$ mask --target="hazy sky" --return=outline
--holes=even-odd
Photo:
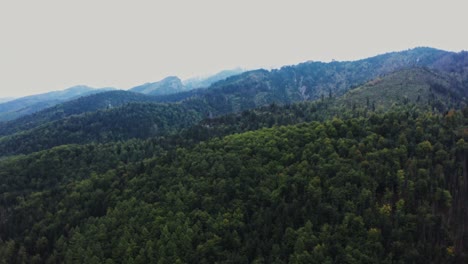
[[[468,49],[468,36],[466,28],[468,21],[466,1],[372,0],[283,1],[205,0],[170,1],[70,0],[0,0],[0,97],[19,96],[53,90],[59,90],[78,84],[84,84],[96,87],[112,86],[125,89],[146,82],[156,81],[168,75],[175,75],[185,78],[237,67],[249,68],[274,67],[311,60],[353,60],[391,51],[403,50],[419,46],[430,46],[446,50],[457,51]]]

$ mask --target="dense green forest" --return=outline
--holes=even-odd
[[[45,124],[30,130],[20,132],[13,135],[0,138],[0,156],[14,154],[29,153],[50,148],[56,146],[68,144],[79,144],[95,142],[105,143],[103,142],[127,140],[134,138],[148,138],[154,136],[164,135],[175,132],[182,128],[193,124],[203,119],[201,113],[189,108],[176,104],[169,105],[163,104],[133,104],[128,104],[123,107],[97,111],[69,117]]]
[[[463,101],[459,99],[465,97],[466,91],[464,83],[454,79],[447,72],[434,71],[427,68],[410,68],[391,73],[373,80],[361,86],[351,90],[338,100],[338,105],[343,105],[348,108],[353,107],[370,107],[374,108],[377,106],[382,109],[387,109],[395,105],[402,105],[410,103],[421,105],[430,105],[434,110],[441,111],[446,111],[453,107],[460,108]]]
[[[79,115],[85,113],[93,112],[99,110],[104,110],[121,106],[133,102],[150,102],[154,100],[152,97],[130,92],[122,91],[109,91],[111,92],[99,93],[94,95],[82,97],[43,110],[36,113],[19,118],[8,122],[0,123],[0,136],[10,135],[19,132],[32,129],[50,122],[56,121],[73,115]]]
[[[468,259],[468,87],[468,56],[466,52],[456,54],[430,49],[417,49],[399,53],[391,53],[355,62],[307,63],[271,71],[262,70],[246,72],[215,83],[209,88],[161,96],[154,96],[118,91],[102,93],[70,101],[0,125],[0,263],[466,263]]]
[[[466,233],[459,233],[467,214],[462,200],[467,198],[466,182],[466,128],[468,111],[464,112],[450,112],[445,115],[399,111],[343,120],[336,118],[329,121],[304,123],[291,126],[281,126],[214,139],[185,148],[160,149],[157,144],[141,144],[137,141],[111,145],[67,146],[2,162],[2,211],[4,215],[2,252],[6,262],[37,261],[77,263],[131,262],[144,263],[155,261],[162,263],[187,262],[282,262],[310,263],[337,262],[341,263],[410,262],[421,263],[455,261]]]
[[[417,48],[407,51],[389,53],[358,61],[325,63],[317,62],[308,62],[293,66],[287,66],[273,71],[259,70],[250,71],[213,83],[208,89],[199,89],[167,95],[154,96],[124,91],[112,91],[79,98],[9,122],[0,123],[0,136],[9,135],[22,131],[31,129],[44,124],[74,115],[121,106],[131,102],[158,102],[162,103],[179,102],[189,99],[203,105],[208,104],[216,110],[212,115],[229,113],[267,105],[272,103],[287,104],[294,102],[319,99],[324,96],[340,96],[352,88],[394,71],[414,67],[424,67],[450,74],[451,79],[466,82],[468,73],[464,69],[468,57],[466,53],[454,53],[428,48]]]

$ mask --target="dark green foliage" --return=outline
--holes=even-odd
[[[185,107],[177,104],[168,105],[164,104],[129,104],[124,107],[98,111],[70,117],[45,124],[34,129],[9,136],[0,139],[0,155],[4,155],[24,153],[29,153],[46,149],[65,144],[81,144],[94,142],[98,142],[102,143],[106,142],[126,140],[134,138],[146,138],[174,133],[182,128],[187,127],[201,120],[203,115]]]
[[[99,170],[86,179],[60,183],[54,191],[33,191],[15,203],[14,215],[35,215],[35,220],[25,216],[16,229],[4,228],[15,232],[6,233],[0,247],[11,262],[19,262],[20,258],[53,262],[81,263],[128,262],[190,263],[239,262],[295,263],[354,262],[359,263],[394,262],[435,263],[460,261],[464,250],[456,245],[465,238],[453,228],[462,225],[463,219],[455,207],[460,202],[453,194],[467,191],[456,184],[455,178],[464,177],[465,147],[461,129],[467,124],[467,117],[458,112],[452,112],[445,116],[415,112],[396,111],[385,114],[372,114],[367,118],[335,119],[237,134],[201,143],[189,148],[171,149],[143,162],[120,163],[116,168],[103,173]],[[7,160],[4,167],[21,166],[19,161]],[[108,151],[119,160],[118,151]],[[137,154],[141,151],[137,147],[130,154]],[[25,156],[33,161],[38,157]],[[31,166],[44,166],[43,162]],[[32,229],[27,221],[34,223]]]
[[[466,102],[466,55],[421,48],[401,53],[393,53],[356,62],[309,63],[274,71],[251,71],[214,84],[211,88],[166,96],[150,97],[128,93],[113,93],[117,107],[105,103],[106,98],[92,97],[68,103],[37,116],[39,121],[21,121],[4,133],[19,132],[0,139],[0,151],[4,154],[39,152],[0,159],[0,263],[466,263],[468,239],[468,187],[468,108],[462,108]],[[409,65],[428,66],[432,69],[414,68],[381,75]],[[343,97],[339,96],[352,86],[355,90]],[[288,103],[320,98],[317,102]],[[382,76],[373,83],[366,81]]]
[[[342,95],[350,88],[366,82],[399,69],[417,66],[434,68],[451,73],[466,81],[467,77],[465,53],[458,54],[427,48],[419,48],[402,52],[390,53],[354,62],[335,62],[331,63],[309,62],[293,66],[284,67],[279,70],[267,71],[262,70],[252,71],[230,77],[225,80],[214,83],[209,89],[200,89],[175,94],[153,97],[122,91],[117,91],[86,97],[57,106],[19,120],[5,124],[0,124],[0,135],[8,135],[26,129],[30,129],[41,124],[69,116],[111,107],[115,107],[130,102],[176,102],[193,97],[203,102],[210,102],[212,107],[223,114],[270,104],[275,102],[283,104],[298,101],[319,99],[323,95]]]
[[[341,95],[351,88],[396,70],[414,67],[439,67],[437,63],[447,57],[454,57],[453,53],[427,48],[418,48],[408,51],[386,54],[358,61],[325,63],[317,62],[308,62],[271,71],[261,70],[252,71],[230,77],[225,80],[215,83],[207,89],[201,89],[160,97],[156,100],[164,102],[173,102],[191,98],[195,98],[210,103],[213,108],[218,109],[222,114],[267,105],[272,103],[287,104],[293,102],[319,99],[323,94],[328,97]],[[220,104],[224,107],[215,107]]]
[[[336,104],[342,106],[358,108],[363,107],[375,111],[372,106],[378,105],[379,110],[386,110],[394,106],[412,104],[439,111],[447,111],[453,107],[460,108],[460,103],[465,102],[468,95],[468,90],[464,87],[463,83],[446,72],[439,72],[425,68],[412,68],[394,72],[390,74],[373,80],[360,87],[353,89],[337,100]]]
[[[83,212],[68,213],[75,206],[81,208],[82,204],[74,204],[75,195],[80,195],[76,193],[71,195],[70,203],[59,202],[64,196],[67,189],[75,186],[80,181],[98,173],[102,174],[114,168],[121,167],[129,163],[140,164],[143,160],[163,153],[162,149],[153,141],[141,142],[137,140],[131,140],[124,143],[118,143],[103,145],[88,145],[82,146],[72,145],[63,146],[25,156],[14,157],[0,162],[0,216],[2,220],[0,227],[1,238],[21,236],[28,240],[30,236],[35,236],[39,233],[45,235],[51,244],[58,239],[57,235],[70,230],[82,216]],[[94,215],[101,215],[105,213],[103,209],[104,197],[98,196],[98,200],[90,199],[86,201],[87,214]],[[0,240],[0,254],[4,249]],[[99,195],[100,190],[96,190],[96,194]],[[7,259],[0,257],[0,261]],[[43,229],[46,225],[48,229]]]
[[[205,117],[211,117],[258,107],[273,103],[286,104],[299,101],[319,99],[325,95],[330,99],[343,94],[350,88],[396,70],[416,66],[425,66],[440,69],[444,71],[449,71],[446,60],[459,62],[457,66],[459,71],[450,71],[450,78],[459,78],[458,83],[466,83],[465,61],[458,57],[464,57],[463,53],[455,54],[428,48],[419,48],[403,52],[386,54],[363,60],[352,62],[335,62],[331,63],[309,62],[272,71],[260,70],[246,72],[215,83],[209,89],[201,89],[169,95],[155,96],[146,96],[130,92],[116,91],[85,97],[6,123],[0,124],[0,135],[9,135],[45,124],[49,122],[75,115],[107,108],[117,107],[130,102],[180,102]],[[437,94],[441,87],[448,91],[444,85],[434,81],[433,89]],[[453,97],[459,94],[449,94]],[[401,101],[406,98],[402,95]],[[375,103],[371,109],[375,109]],[[434,101],[433,97],[428,99]]]
[[[136,93],[121,91],[111,91],[83,97],[40,111],[31,115],[25,116],[9,122],[0,123],[0,135],[10,135],[22,131],[31,129],[49,122],[55,121],[73,115],[77,115],[89,112],[117,107],[132,102],[150,102],[154,100],[154,98]]]

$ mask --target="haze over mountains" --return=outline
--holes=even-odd
[[[203,80],[194,79],[183,81],[174,76],[128,89],[107,91],[78,87],[60,93],[22,98],[0,105],[14,114],[20,108],[6,107],[44,100],[53,106],[41,109],[32,106],[0,124],[0,260],[5,262],[70,263],[251,263],[462,263],[468,261],[468,169],[468,52],[455,53],[431,48],[417,48],[409,50],[388,53],[356,61],[308,62],[272,70],[227,71]]]
[[[2,103],[10,101],[16,99],[12,97],[6,97],[4,98],[0,98],[0,103]]]
[[[6,98],[0,100],[0,122],[12,120],[25,115],[31,114],[58,104],[64,102],[84,96],[109,91],[118,89],[116,88],[94,88],[83,85],[73,86],[62,91],[56,91],[35,95],[12,99]],[[186,80],[186,84],[183,84],[179,78],[174,76],[166,78],[158,82],[148,83],[128,89],[131,91],[149,95],[160,95],[171,94],[183,91],[187,91],[192,89],[206,87],[213,83],[231,76],[242,72],[241,68],[222,71],[211,76],[203,78],[194,78]]]
[[[66,102],[44,110],[4,123],[0,123],[0,136],[7,136],[0,139],[0,154],[11,154],[28,153],[64,144],[81,144],[93,142],[104,142],[161,136],[194,125],[203,119],[260,107],[273,103],[284,104],[328,98],[339,98],[332,103],[350,108],[370,107],[374,109],[388,109],[394,105],[401,105],[410,103],[418,105],[430,105],[440,111],[446,111],[465,102],[467,95],[466,85],[468,78],[466,71],[467,52],[455,53],[428,48],[419,48],[400,52],[395,52],[353,62],[308,62],[271,71],[261,70],[248,71],[214,83],[208,88],[187,90],[178,77],[169,77],[157,82],[135,87],[127,91],[112,91],[94,94]],[[151,103],[176,103],[171,105],[152,105]],[[128,125],[131,120],[138,120],[138,125]],[[68,94],[82,89],[73,87]],[[84,132],[92,127],[93,133]],[[140,106],[128,103],[145,103]],[[45,136],[53,131],[53,136]],[[180,118],[180,123],[174,120]]]
[[[183,81],[183,85],[190,89],[192,89],[204,87],[208,87],[215,82],[223,80],[231,76],[237,75],[240,74],[245,71],[246,70],[244,70],[240,68],[236,68],[234,69],[228,70],[224,70],[215,74],[211,76],[205,77],[196,77],[188,79]]]
[[[30,114],[49,107],[57,104],[63,102],[83,96],[106,91],[112,90],[114,88],[106,88],[96,89],[86,86],[75,86],[62,91],[56,91],[43,94],[35,95],[28,96],[8,101],[0,104],[0,121],[5,121],[14,119],[25,115]]]

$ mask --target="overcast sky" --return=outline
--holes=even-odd
[[[453,51],[468,50],[468,35],[466,29],[468,18],[466,1],[373,0],[281,1],[235,0],[140,1],[100,0],[32,0],[28,1],[0,0],[0,97],[20,96],[54,90],[59,90],[79,84],[101,87],[111,86],[125,89],[146,82],[156,81],[170,75],[175,75],[184,78],[216,72],[220,70],[238,67],[246,68],[275,67],[307,61],[354,60],[386,52],[402,50],[419,46],[428,46]]]

